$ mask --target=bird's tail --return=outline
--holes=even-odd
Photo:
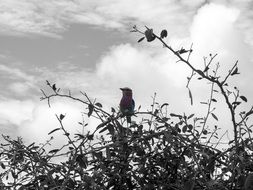
[[[131,116],[126,116],[127,123],[131,123]]]

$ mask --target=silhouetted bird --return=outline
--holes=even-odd
[[[132,90],[130,88],[126,87],[124,88],[120,88],[121,91],[122,89],[122,97],[120,103],[120,110],[125,117],[126,115],[127,122],[130,123],[131,123],[131,115],[133,115],[134,111],[135,103],[132,97]]]

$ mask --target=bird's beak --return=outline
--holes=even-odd
[[[121,88],[119,89],[123,91],[123,88]]]

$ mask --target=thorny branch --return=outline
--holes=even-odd
[[[234,130],[234,137],[235,147],[238,147],[238,132],[237,125],[235,117],[235,110],[234,110],[232,102],[230,102],[229,98],[225,91],[224,86],[225,83],[228,78],[233,74],[237,74],[239,73],[234,73],[237,68],[237,61],[223,81],[220,81],[218,77],[210,75],[207,72],[213,60],[216,56],[217,54],[211,57],[210,61],[207,64],[204,70],[203,71],[194,67],[189,61],[189,57],[192,51],[192,47],[189,51],[189,54],[187,58],[188,59],[183,58],[179,52],[175,50],[170,46],[159,36],[154,33],[153,32],[153,30],[147,27],[146,28],[149,33],[151,33],[152,32],[153,39],[151,40],[158,39],[163,45],[163,47],[165,47],[171,51],[175,56],[179,58],[179,60],[187,65],[192,71],[191,77],[188,80],[187,87],[188,89],[188,86],[190,79],[194,74],[195,73],[199,74],[201,77],[217,85],[219,88],[222,94],[229,109],[233,126]],[[134,26],[132,32],[137,32],[141,34],[146,35],[146,37],[148,37],[145,32],[140,31],[136,26]]]

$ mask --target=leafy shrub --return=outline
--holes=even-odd
[[[163,41],[167,36],[167,31],[163,30],[160,35],[156,35],[148,26],[143,33],[134,25],[132,32],[140,33],[144,36],[137,41],[141,42],[146,38],[148,43],[157,39],[182,62],[192,70],[192,74],[187,79],[187,86],[189,93],[189,97],[192,103],[192,96],[189,84],[196,74],[201,79],[211,82],[210,99],[206,102],[207,112],[203,117],[198,117],[193,114],[188,115],[168,112],[168,103],[160,104],[156,102],[156,96],[153,97],[153,103],[150,110],[143,112],[139,107],[134,114],[140,121],[136,123],[126,124],[124,117],[114,108],[109,112],[104,109],[101,103],[92,100],[87,94],[82,92],[83,99],[74,97],[70,94],[61,93],[59,88],[47,81],[47,85],[50,90],[49,94],[42,90],[41,100],[47,100],[49,107],[51,98],[69,98],[87,106],[88,110],[87,115],[101,121],[95,131],[84,134],[78,133],[72,138],[64,126],[65,114],[56,115],[60,125],[48,134],[52,135],[58,131],[62,131],[69,142],[58,149],[52,149],[48,151],[45,147],[50,145],[51,140],[41,145],[34,143],[27,145],[19,138],[15,140],[3,135],[6,144],[1,144],[0,151],[0,163],[2,170],[0,187],[6,189],[99,189],[155,189],[178,190],[192,190],[215,189],[219,190],[232,189],[243,189],[246,177],[253,168],[252,155],[252,140],[250,136],[251,130],[247,120],[253,114],[253,108],[247,111],[235,112],[242,102],[247,102],[247,98],[240,94],[239,88],[230,89],[227,80],[235,75],[239,74],[237,61],[226,76],[218,76],[219,64],[213,65],[216,55],[211,55],[205,61],[205,68],[197,69],[188,61],[192,51],[192,46],[188,49],[175,50]],[[218,93],[223,97],[229,111],[233,126],[234,138],[229,144],[229,148],[223,151],[211,145],[211,141],[218,138],[218,125],[213,130],[207,129],[207,120],[211,118],[215,120],[221,119],[213,111],[213,106],[217,101],[214,97],[214,93]],[[67,160],[57,163],[53,159],[67,155]],[[79,122],[84,128],[88,124]],[[98,133],[103,135],[98,138]],[[246,184],[245,189],[250,185]]]

